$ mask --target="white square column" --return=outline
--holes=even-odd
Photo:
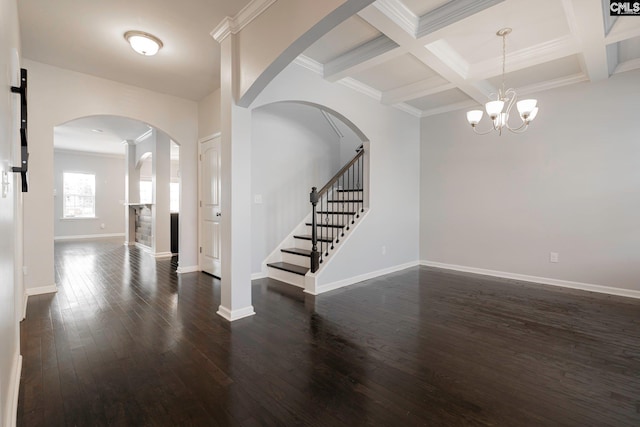
[[[221,173],[222,194],[221,215],[222,236],[221,249],[221,304],[217,313],[229,321],[241,319],[255,314],[251,301],[251,165],[251,112],[247,109],[237,106],[235,95],[239,79],[236,54],[236,35],[231,35],[221,42]]]

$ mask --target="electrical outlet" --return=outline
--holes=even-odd
[[[105,229],[106,227],[104,223],[103,222],[100,226],[101,229]]]
[[[254,204],[262,204],[263,202],[262,196],[261,194],[257,194],[255,195],[254,196]]]
[[[559,261],[559,253],[555,252],[550,252],[549,257],[549,261],[552,263],[558,263]]]

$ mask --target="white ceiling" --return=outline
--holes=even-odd
[[[250,0],[112,0],[108,1],[86,0],[20,0],[18,4],[21,33],[22,53],[25,58],[184,98],[198,101],[219,87],[219,75],[220,52],[218,44],[209,33],[227,16],[235,16]],[[140,30],[154,35],[161,39],[164,45],[156,56],[146,57],[135,53],[124,39],[124,33],[130,30]]]
[[[522,95],[574,83],[607,79],[612,74],[640,68],[640,19],[636,17],[609,18],[607,0],[378,0],[325,35],[298,58],[297,62],[321,74],[329,81],[342,83],[387,104],[419,117],[482,105],[501,82],[501,39],[494,34],[499,28],[510,27],[514,30],[507,40],[507,85],[513,87]],[[23,54],[26,58],[193,100],[200,100],[219,86],[219,47],[209,34],[225,16],[235,16],[250,0],[191,0],[183,2],[168,0],[113,0],[109,2],[62,0],[20,0],[19,9]],[[123,38],[124,32],[132,29],[146,31],[161,38],[165,46],[155,57],[144,57],[133,52]],[[63,126],[57,131],[69,137],[82,122]],[[107,123],[101,125],[118,139],[125,139]],[[80,139],[87,142],[90,136],[105,140],[106,136],[85,134]],[[87,122],[85,132],[101,126]]]
[[[509,27],[514,29],[507,39],[506,84],[521,95],[585,81],[597,81],[609,78],[613,74],[640,68],[640,19],[636,16],[613,18],[608,15],[609,0],[378,0],[319,40],[298,58],[298,63],[323,75],[327,80],[344,84],[387,104],[420,117],[483,105],[501,84],[502,54],[502,39],[495,34],[500,28]],[[541,113],[545,100],[540,100]]]

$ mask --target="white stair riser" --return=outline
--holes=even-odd
[[[329,228],[319,227],[318,230],[318,237],[326,237],[330,238],[334,240],[342,234],[342,229],[336,228]],[[306,234],[311,235],[312,233],[312,227],[307,225],[307,229]]]
[[[268,277],[287,283],[303,288],[305,287],[305,276],[303,276],[285,271],[269,267],[268,270]]]
[[[302,256],[289,253],[285,252],[282,252],[282,261],[284,262],[301,266],[308,268],[310,268],[310,257]]]
[[[354,202],[351,203],[347,202],[340,203],[330,203],[327,205],[323,204],[322,207],[317,209],[319,211],[342,212],[356,212],[362,209],[362,204]]]

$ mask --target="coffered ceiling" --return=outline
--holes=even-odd
[[[299,64],[318,72],[328,81],[339,82],[387,104],[420,117],[481,105],[502,83],[502,39],[495,34],[500,28],[509,27],[514,31],[507,37],[506,84],[522,95],[580,82],[604,80],[614,74],[640,68],[640,16],[609,17],[609,0],[379,0],[330,32],[304,52],[297,60]]]

